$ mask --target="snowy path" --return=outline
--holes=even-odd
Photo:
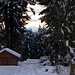
[[[15,75],[15,73],[17,73],[20,69],[20,67],[18,66],[0,66],[0,75]]]
[[[53,72],[55,67],[49,66],[40,66],[38,62],[39,61],[34,60],[36,61],[32,60],[27,60],[29,61],[26,61],[22,63],[18,66],[0,66],[0,75],[57,75],[57,73],[55,72]],[[66,70],[63,66],[62,70],[64,71],[60,71],[60,75],[69,75],[69,70]],[[47,73],[46,70],[46,69],[48,69]]]
[[[43,66],[38,66],[38,64],[24,64],[26,65],[22,65],[22,67],[20,71],[15,74],[16,75],[58,75],[56,73],[52,73],[53,67],[49,66],[47,66],[44,68]],[[45,71],[47,67],[48,69],[49,67],[49,72],[47,72]]]

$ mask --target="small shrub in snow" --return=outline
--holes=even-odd
[[[43,61],[49,60],[49,56],[41,56],[40,59],[40,63],[45,62]]]
[[[47,65],[47,66],[51,65],[50,61],[50,57],[48,56],[44,56],[40,57],[39,63],[44,66]]]

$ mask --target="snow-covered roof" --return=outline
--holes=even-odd
[[[21,57],[21,54],[18,53],[8,48],[5,48],[1,50],[0,51],[1,54],[2,52],[6,51],[19,58]]]

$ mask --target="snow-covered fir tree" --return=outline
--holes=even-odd
[[[21,44],[20,38],[21,40],[21,33],[22,35],[21,31],[23,30],[21,30],[24,25],[26,24],[26,20],[29,20],[30,18],[27,13],[28,9],[27,11],[27,7],[28,3],[33,4],[34,6],[35,2],[30,1],[26,0],[4,0],[0,2],[0,28],[1,30],[0,31],[3,32],[4,32],[4,34],[3,39],[4,37],[5,42],[1,44],[5,45],[5,47],[13,48],[15,45],[15,44],[20,42]],[[34,14],[33,8],[32,11]]]
[[[75,0],[36,0],[40,2],[38,3],[46,6],[46,10],[45,8],[41,13],[40,11],[40,14],[44,14],[46,15],[42,17],[41,20],[46,22],[48,26],[47,26],[49,30],[48,31],[49,34],[51,35],[50,40],[50,53],[52,64],[53,62],[57,64],[58,63],[60,62],[61,64],[63,60],[63,64],[65,60],[64,59],[67,54],[71,54],[70,55],[72,59],[74,57],[73,50],[75,48],[73,40],[74,42],[75,40],[75,16],[74,18],[75,14],[75,9],[74,11],[75,7]]]

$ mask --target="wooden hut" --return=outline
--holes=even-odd
[[[0,50],[0,65],[18,65],[18,59],[22,56],[20,54],[8,48],[3,48],[5,49]]]

